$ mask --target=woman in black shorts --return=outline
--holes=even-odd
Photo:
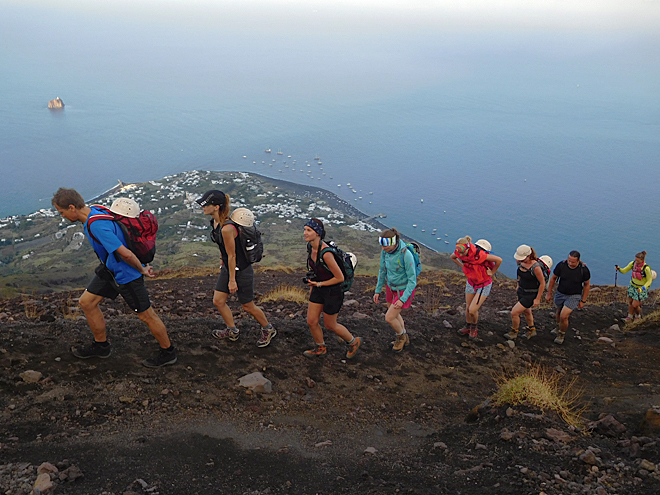
[[[310,287],[310,292],[307,319],[310,332],[316,344],[314,349],[305,351],[304,355],[311,358],[325,355],[327,351],[320,322],[321,313],[323,313],[324,326],[336,334],[348,347],[346,357],[349,359],[354,357],[361,344],[361,337],[355,337],[342,325],[337,322],[338,313],[343,303],[344,294],[340,285],[344,280],[344,276],[330,247],[323,240],[325,233],[323,223],[318,218],[312,218],[304,226],[304,239],[311,248],[308,260],[308,265],[314,276],[306,278],[306,282]]]
[[[204,214],[211,216],[211,240],[217,244],[220,250],[222,259],[222,266],[214,292],[213,303],[219,311],[228,328],[223,330],[217,329],[212,331],[212,335],[218,339],[239,340],[239,331],[235,325],[231,309],[226,304],[230,294],[236,293],[243,309],[255,318],[261,326],[261,335],[257,343],[257,347],[266,347],[277,334],[276,330],[268,321],[264,313],[254,302],[254,272],[252,266],[247,260],[243,250],[239,248],[239,231],[237,225],[249,226],[253,224],[254,218],[251,212],[244,208],[239,208],[230,216],[230,196],[218,190],[212,190],[205,193],[197,202],[202,206]]]
[[[532,312],[532,307],[536,307],[540,304],[545,286],[545,280],[542,269],[537,261],[538,258],[534,249],[526,245],[520,245],[513,257],[518,261],[517,278],[518,281],[517,290],[518,301],[511,310],[512,326],[511,331],[504,335],[507,339],[512,340],[516,339],[519,333],[520,319],[520,315],[523,314],[527,323],[527,329],[526,338],[529,339],[537,335]]]

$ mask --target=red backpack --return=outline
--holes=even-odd
[[[463,271],[469,282],[475,289],[483,287],[489,284],[492,280],[487,272],[487,268],[492,268],[495,264],[486,260],[488,253],[474,244],[470,243],[469,251],[464,255],[456,255],[463,262]]]
[[[128,247],[144,265],[153,261],[156,250],[155,244],[158,227],[158,223],[155,216],[150,211],[146,210],[142,211],[137,218],[130,218],[112,212],[106,207],[99,205],[92,206],[105,212],[88,216],[87,229],[93,240],[100,244],[98,240],[94,237],[90,228],[91,224],[97,220],[111,220],[117,223],[122,229]]]

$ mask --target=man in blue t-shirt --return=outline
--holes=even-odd
[[[569,325],[569,318],[574,309],[582,309],[590,292],[590,272],[586,265],[580,261],[580,253],[574,250],[570,252],[567,259],[557,264],[549,281],[546,299],[549,303],[555,282],[559,280],[554,300],[556,307],[556,320],[559,328],[551,333],[557,334],[554,343],[562,345]]]
[[[174,364],[177,360],[175,348],[171,343],[165,326],[152,307],[144,282],[144,276],[153,277],[153,268],[149,265],[143,266],[134,253],[128,249],[122,228],[118,223],[112,220],[98,219],[88,225],[87,221],[90,216],[105,212],[93,206],[87,206],[79,193],[73,189],[60,188],[52,198],[52,203],[61,216],[71,222],[83,222],[84,232],[102,263],[95,270],[94,277],[78,301],[94,335],[94,342],[86,347],[72,349],[74,356],[83,359],[95,357],[106,358],[111,354],[111,345],[107,340],[105,320],[99,306],[104,297],[114,299],[120,294],[142,321],[146,323],[160,345],[160,351],[154,356],[143,361],[143,365],[153,368]],[[139,207],[133,200],[126,198],[118,198],[109,209],[113,212],[128,217],[138,217]]]

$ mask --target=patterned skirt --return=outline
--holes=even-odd
[[[640,288],[630,283],[627,292],[627,296],[634,300],[639,301],[643,301],[648,299],[648,291],[645,287],[640,290]]]

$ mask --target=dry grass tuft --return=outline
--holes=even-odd
[[[300,270],[300,268],[296,268],[291,266],[283,265],[263,266],[259,265],[255,265],[255,272],[260,273],[270,271],[275,271],[290,274]]]
[[[554,411],[569,425],[582,428],[583,424],[582,416],[587,406],[577,406],[578,401],[582,395],[583,390],[574,388],[578,377],[573,377],[567,384],[563,384],[562,376],[551,371],[545,371],[539,366],[534,366],[524,374],[511,377],[501,376],[495,378],[499,389],[491,398],[496,405],[500,406],[506,404],[515,405],[528,404],[541,409]]]
[[[269,302],[282,301],[280,300],[295,302],[301,304],[307,303],[309,291],[304,289],[286,284],[281,284],[266,294],[261,298],[261,302]]]
[[[627,322],[622,330],[626,331],[630,331],[634,329],[639,326],[649,323],[660,323],[660,310],[655,310],[639,319]]]
[[[164,269],[157,272],[155,278],[160,280],[171,279],[176,279],[196,277],[207,276],[219,273],[220,269],[219,267],[191,267],[187,266],[175,269]]]

